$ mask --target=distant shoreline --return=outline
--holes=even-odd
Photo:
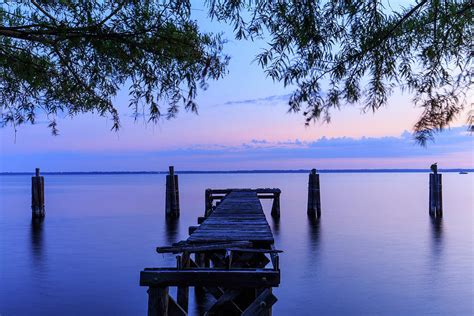
[[[277,174],[286,173],[309,173],[310,169],[299,169],[295,170],[239,170],[217,171],[195,171],[191,170],[179,171],[174,172],[178,174],[266,174],[279,173]],[[430,172],[430,169],[318,169],[318,173],[426,173]],[[148,174],[167,174],[169,171],[90,171],[88,172],[42,172],[43,175],[125,175]],[[467,169],[457,168],[455,169],[439,169],[439,172],[449,172],[453,173],[462,172],[474,172],[474,169]],[[0,175],[31,175],[35,172],[0,172]]]

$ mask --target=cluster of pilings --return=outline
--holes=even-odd
[[[438,173],[437,165],[433,164],[431,167],[432,172],[429,176],[429,213],[431,217],[439,218],[443,215],[442,192],[442,174]],[[167,218],[178,218],[180,213],[178,175],[174,174],[174,166],[169,166],[169,173],[166,177],[166,192],[165,213]],[[31,196],[32,200],[31,205],[33,218],[44,218],[45,214],[44,183],[44,177],[40,175],[40,169],[36,168],[35,174],[32,178],[31,185]],[[320,179],[316,169],[312,169],[309,175],[308,182],[308,194],[307,215],[318,218],[321,217],[321,204]],[[259,198],[266,198],[273,199],[271,214],[274,217],[280,217],[280,197],[281,191],[278,189],[261,189],[266,191],[260,192]],[[228,193],[215,190],[207,189],[205,195],[206,210],[211,211],[213,206],[213,201],[223,198],[219,194]]]

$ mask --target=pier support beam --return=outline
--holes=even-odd
[[[442,217],[443,213],[442,198],[442,174],[438,174],[437,170],[437,166],[438,165],[434,164],[430,167],[433,172],[429,174],[429,213],[431,217],[438,218]]]
[[[169,169],[169,173],[166,177],[166,207],[165,205],[166,213],[166,217],[177,218],[180,214],[179,199],[178,176],[174,174],[174,167],[170,165]]]
[[[307,214],[312,216],[316,215],[319,218],[321,215],[320,189],[319,175],[316,170],[317,169],[312,169],[309,175],[308,190],[308,199]]]
[[[169,298],[168,293],[168,287],[149,287],[148,292],[148,316],[168,315],[168,302]]]
[[[42,218],[45,216],[44,193],[44,177],[40,175],[40,169],[36,167],[36,173],[34,177],[32,177],[31,187],[32,189],[32,205],[31,203],[32,211],[32,218]]]

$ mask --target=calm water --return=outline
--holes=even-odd
[[[155,254],[155,247],[187,238],[187,227],[196,224],[196,218],[204,213],[204,188],[249,187],[278,187],[282,189],[280,222],[274,222],[269,215],[270,201],[264,200],[264,208],[276,239],[276,247],[285,251],[280,258],[282,285],[274,291],[279,300],[274,307],[274,315],[358,315],[379,314],[410,315],[473,315],[474,261],[473,239],[474,175],[444,174],[444,219],[435,223],[428,217],[428,174],[385,174],[321,174],[322,218],[317,222],[308,220],[306,214],[307,174],[270,174],[180,175],[181,217],[178,225],[166,224],[164,217],[164,175],[100,175],[46,176],[46,220],[40,225],[31,224],[30,176],[0,176],[0,312],[2,316],[17,315],[146,315],[147,289],[139,286],[139,271],[145,267],[174,265],[175,257]],[[191,314],[197,313],[192,301]]]

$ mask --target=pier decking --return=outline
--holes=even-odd
[[[274,238],[264,214],[259,198],[279,197],[280,189],[230,189],[226,190],[206,190],[206,204],[205,217],[199,220],[201,225],[190,230],[192,232],[187,240],[179,242],[167,247],[157,247],[159,253],[177,253],[177,268],[147,268],[140,274],[140,285],[149,287],[148,315],[187,315],[189,287],[194,286],[196,293],[210,293],[215,299],[214,303],[206,310],[205,315],[270,315],[272,306],[278,300],[272,293],[272,287],[277,287],[280,282],[280,276],[278,250],[274,249]],[[217,206],[213,206],[212,199],[208,199],[214,192],[222,195]],[[178,286],[176,301],[169,293],[169,286]],[[194,253],[194,260],[190,257]]]
[[[190,236],[187,240],[190,243],[208,243],[224,241],[249,241],[264,245],[273,244],[274,240],[271,230],[267,222],[260,202],[255,191],[231,191],[222,201],[210,215]]]

